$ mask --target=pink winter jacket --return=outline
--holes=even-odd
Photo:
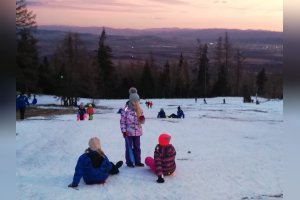
[[[136,112],[132,109],[128,107],[127,106],[121,114],[120,125],[122,133],[126,132],[127,136],[141,136],[142,134],[142,129],[141,125],[138,121],[138,118]]]

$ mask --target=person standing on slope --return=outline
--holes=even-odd
[[[137,93],[137,89],[133,87],[132,86],[129,90],[129,100],[122,113],[121,112],[120,126],[123,136],[125,139],[126,152],[125,150],[126,163],[128,167],[132,167],[136,166],[139,167],[143,167],[144,165],[141,161],[140,137],[143,133],[142,130],[142,126],[145,122],[145,118],[143,114],[143,110],[141,108],[139,104],[140,99],[138,94]]]
[[[23,92],[21,92],[21,94],[17,97],[16,101],[17,107],[16,105],[17,109],[21,110],[20,111],[20,119],[23,120],[25,119],[25,115],[26,107],[30,105],[29,101],[28,103],[28,98],[25,96]]]
[[[94,112],[93,105],[91,104],[89,104],[87,110],[88,116],[89,114],[88,120],[93,120],[93,116]]]

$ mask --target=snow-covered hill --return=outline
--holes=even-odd
[[[283,158],[282,146],[283,134],[283,101],[278,100],[264,101],[259,105],[242,103],[242,98],[226,98],[226,104],[222,104],[223,98],[207,99],[207,104],[203,104],[202,98],[196,104],[194,99],[152,99],[154,105],[152,109],[148,109],[142,100],[142,106],[147,121],[143,127],[144,134],[141,138],[142,157],[152,156],[159,134],[166,132],[173,136],[171,142],[177,150],[176,162],[177,169],[174,175],[165,178],[165,184],[156,184],[156,177],[147,167],[141,168],[130,168],[123,166],[120,170],[120,175],[109,177],[105,185],[86,186],[82,180],[77,191],[66,187],[72,181],[75,165],[78,158],[87,147],[87,143],[90,137],[97,136],[101,139],[102,148],[111,161],[125,160],[124,155],[125,144],[119,126],[120,115],[116,114],[117,110],[125,104],[126,100],[97,100],[96,104],[105,108],[97,110],[93,121],[76,121],[76,115],[63,115],[47,120],[43,117],[36,117],[16,122],[16,182],[18,199],[111,199],[115,200],[134,199],[189,199],[218,200],[237,199],[260,199],[267,200],[280,198],[270,196],[280,196],[283,192],[282,184]],[[160,108],[164,108],[167,115],[175,113],[179,104],[185,113],[185,119],[157,119],[156,116]],[[61,104],[50,96],[38,96],[38,104]],[[82,102],[91,102],[87,99],[81,99]]]

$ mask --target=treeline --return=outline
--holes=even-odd
[[[235,48],[226,32],[223,37],[219,37],[214,46],[202,43],[198,39],[195,51],[195,58],[193,62],[186,60],[183,52],[178,52],[178,60],[166,60],[163,65],[157,63],[154,54],[150,52],[148,59],[142,60],[119,61],[114,59],[112,50],[106,42],[105,28],[99,36],[98,49],[92,53],[86,50],[85,45],[77,33],[67,33],[63,41],[59,41],[51,59],[46,57],[40,60],[38,54],[38,42],[34,36],[34,32],[36,28],[35,15],[26,9],[25,0],[18,0],[16,4],[17,65],[17,90],[32,93],[40,93],[57,95],[63,97],[65,104],[74,104],[77,97],[101,98],[128,98],[128,89],[132,86],[137,87],[142,98],[179,98],[225,96],[245,96],[256,95],[274,98],[282,98],[282,74],[268,74],[263,67],[258,73],[246,71],[244,67],[246,60],[241,49]]]

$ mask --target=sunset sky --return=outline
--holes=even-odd
[[[283,31],[283,0],[125,0],[31,0],[27,0],[27,5],[37,16],[38,25],[60,25],[83,26],[94,26],[120,28],[135,28],[139,29],[148,28],[164,28],[168,27],[189,28],[225,28],[248,29],[259,29],[277,31]]]

